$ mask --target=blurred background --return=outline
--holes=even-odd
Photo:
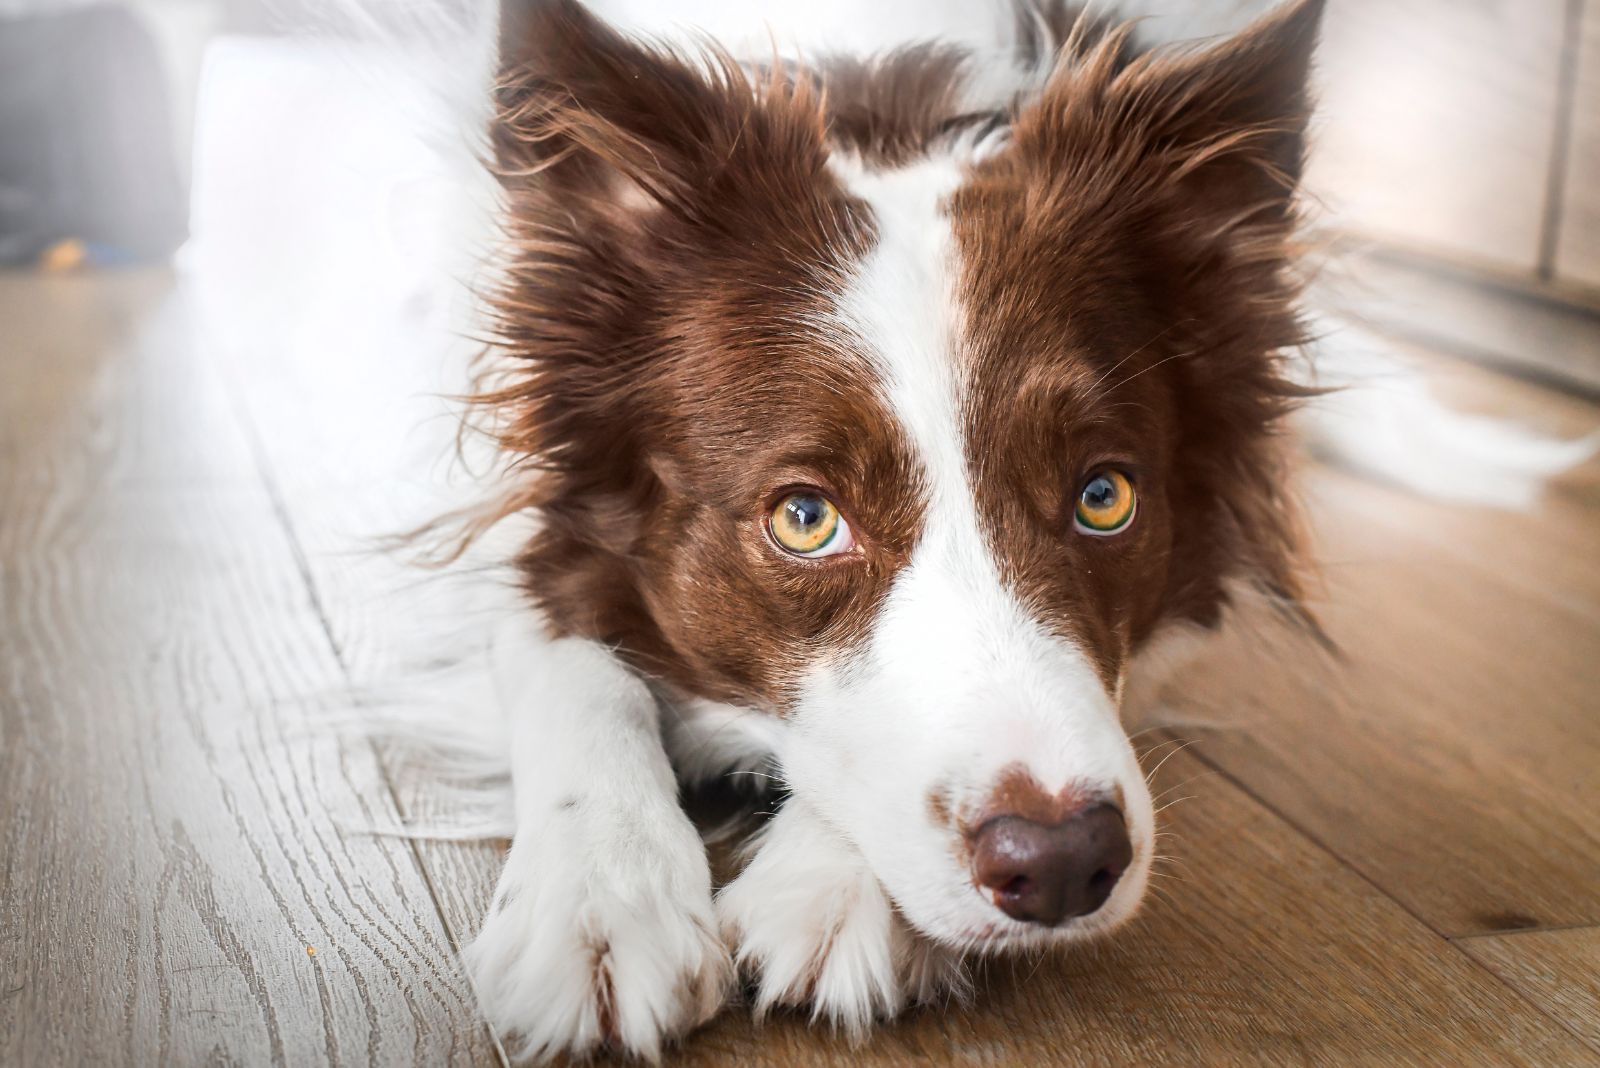
[[[471,298],[493,245],[492,200],[475,167],[500,16],[494,0],[0,0],[0,1063],[508,1064],[504,1049],[482,1023],[458,953],[484,914],[503,843],[404,840],[365,829],[458,816],[436,785],[312,724],[344,721],[451,656],[467,615],[419,616],[416,569],[372,550],[372,539],[435,513],[447,491],[457,392],[475,345]],[[1600,427],[1600,0],[1329,0],[1310,175],[1317,272],[1312,297],[1343,336],[1411,367],[1442,398],[1496,422],[1433,420],[1417,402],[1392,406],[1354,466],[1309,462],[1302,484],[1322,575],[1309,601],[1343,654],[1334,665],[1245,629],[1222,639],[1160,695],[1160,720],[1136,729],[1163,800],[1163,849],[1182,863],[1137,924],[1110,945],[986,984],[983,996],[854,1046],[792,1017],[755,1031],[745,1014],[728,1014],[672,1063],[902,1065],[927,1059],[998,1064],[1600,1064],[1600,461],[1556,449],[1569,471],[1548,483],[1512,462],[1492,485],[1473,481],[1526,443],[1508,425],[1579,440]],[[1271,6],[1264,0],[1119,0],[1156,41],[1222,34]],[[600,0],[660,23],[711,1]],[[1399,451],[1436,482],[1397,488],[1383,467]],[[873,0],[911,15],[932,3],[969,14],[981,0]],[[807,17],[849,16],[851,0],[806,0]]]
[[[455,226],[446,187],[476,145],[467,122],[494,33],[495,5],[477,0],[348,4],[290,0],[0,0],[0,263],[53,269],[163,261],[182,248],[189,267],[234,291],[268,292],[313,323],[330,279],[356,269],[400,306],[425,299],[447,246],[436,242],[438,226]],[[1321,115],[1309,187],[1321,205],[1320,228],[1362,255],[1360,298],[1391,329],[1438,339],[1475,358],[1512,364],[1587,389],[1600,389],[1595,355],[1567,328],[1600,306],[1600,5],[1593,0],[1331,0],[1321,61]],[[1265,0],[1150,0],[1117,7],[1145,17],[1148,38],[1174,40],[1223,33],[1270,6]],[[607,2],[597,9],[647,11],[662,25],[708,5]]]

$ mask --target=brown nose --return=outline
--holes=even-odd
[[[983,823],[973,838],[973,869],[978,885],[993,891],[994,902],[1006,915],[1021,921],[1053,926],[1067,919],[1090,914],[1103,905],[1132,858],[1132,849],[1121,811],[1111,804],[1099,804],[1083,809],[1057,824],[1046,825],[1017,816],[1000,816]]]

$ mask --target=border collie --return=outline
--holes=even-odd
[[[490,1018],[534,1057],[612,1048],[648,1058],[725,1006],[742,976],[758,1013],[790,1005],[854,1034],[910,1005],[964,991],[970,956],[1036,950],[1108,934],[1138,912],[1156,844],[1152,797],[1120,718],[1125,692],[1167,637],[1215,628],[1236,592],[1252,588],[1301,624],[1297,522],[1286,476],[1285,416],[1307,392],[1288,364],[1307,335],[1297,308],[1296,205],[1321,0],[1289,2],[1236,36],[1199,49],[1139,51],[1129,31],[1046,0],[1004,8],[1000,52],[933,41],[863,56],[731,54],[705,42],[679,48],[626,36],[570,0],[547,0],[509,34],[492,135],[509,249],[494,303],[499,361],[478,400],[508,467],[502,493],[469,523],[468,540],[513,514],[535,522],[514,558],[529,609],[495,643],[497,697],[507,717],[517,831],[491,909],[469,955]],[[741,872],[718,890],[679,787],[749,772],[781,783],[781,807],[747,847]]]

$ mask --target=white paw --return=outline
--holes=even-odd
[[[785,824],[789,806],[777,817],[746,869],[719,893],[716,904],[720,926],[742,973],[755,983],[757,1016],[776,1006],[810,1007],[813,1019],[829,1021],[854,1037],[861,1037],[875,1020],[890,1018],[910,1004],[964,996],[969,983],[959,954],[918,936],[896,912],[875,877],[854,849],[800,813]]]
[[[632,838],[616,842],[610,856],[578,848],[564,856],[556,836],[521,836],[515,844],[493,906],[467,956],[486,1014],[520,1056],[543,1060],[560,1053],[585,1054],[606,1048],[657,1061],[664,1043],[706,1021],[724,1004],[734,977],[729,954],[714,932],[709,873],[703,849],[684,819],[685,840],[665,843]]]
[[[967,1002],[972,994],[972,981],[966,966],[964,955],[957,950],[932,941],[916,933],[896,914],[897,930],[896,952],[897,972],[908,1002],[914,1005],[943,1004],[953,1001]]]

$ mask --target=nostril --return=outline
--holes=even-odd
[[[1089,911],[1097,910],[1109,897],[1121,875],[1121,871],[1103,867],[1094,872],[1089,881],[1087,900],[1093,903]]]
[[[1033,892],[1035,885],[1025,876],[1016,876],[997,889],[997,893],[1008,898],[1019,899]]]
[[[1009,916],[1024,922],[1052,925],[1097,911],[1109,898],[1131,859],[1132,851],[1121,811],[1107,803],[1080,810],[1060,823],[1043,824],[1018,816],[1001,816],[984,823],[973,836],[973,871],[977,885],[992,892],[994,904]]]

